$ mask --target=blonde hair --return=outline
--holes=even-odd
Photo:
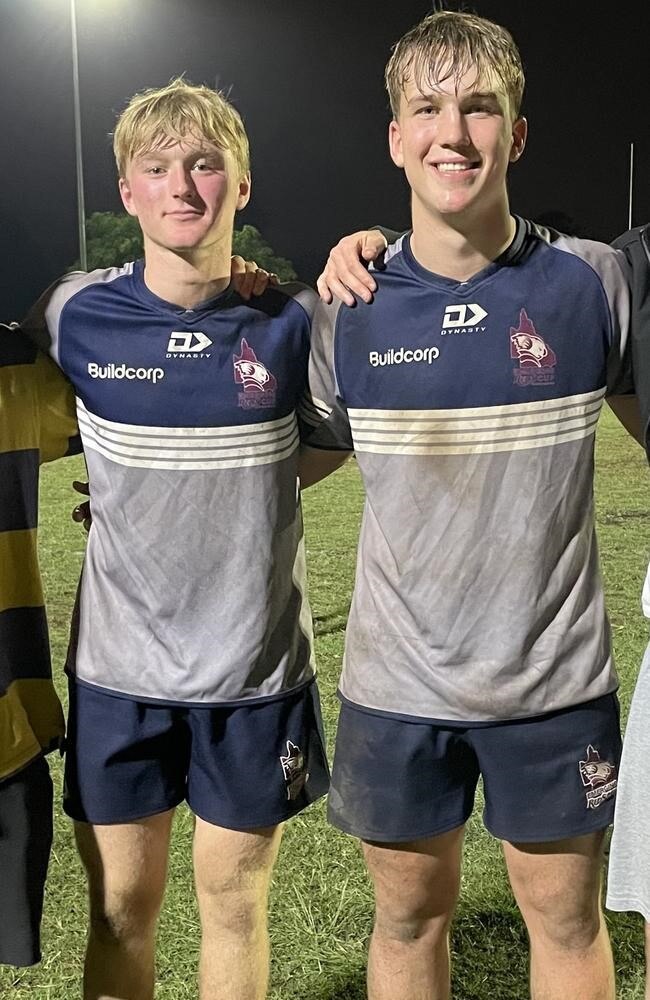
[[[518,117],[522,99],[525,81],[521,59],[517,46],[507,29],[479,16],[463,12],[439,11],[428,16],[403,36],[394,46],[385,73],[385,81],[394,118],[398,118],[401,94],[410,78],[420,87],[426,84],[437,83],[452,77],[456,83],[469,71],[476,69],[478,84],[499,84],[508,96],[513,116]]]
[[[231,151],[240,179],[248,173],[250,165],[249,143],[241,117],[224,95],[203,85],[193,85],[179,76],[163,88],[145,90],[133,96],[119,118],[113,135],[113,147],[119,175],[124,176],[129,162],[141,151],[155,148],[167,139],[182,140],[189,136],[202,137],[219,147]]]

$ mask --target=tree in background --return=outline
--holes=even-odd
[[[127,214],[118,214],[110,212],[97,212],[90,215],[86,222],[88,270],[122,265],[126,262],[136,260],[143,256],[142,234],[137,219]],[[255,227],[245,224],[241,230],[235,230],[233,237],[233,253],[241,255],[244,259],[255,261],[260,267],[277,274],[281,281],[295,280],[296,274],[289,259],[277,256]],[[69,270],[79,270],[80,264],[77,259]]]
[[[238,254],[246,260],[253,260],[261,267],[268,271],[276,273],[281,281],[296,280],[296,273],[290,260],[277,256],[255,227],[248,225],[244,225],[241,230],[235,230],[233,236],[233,253]]]
[[[142,234],[137,219],[127,214],[118,214],[110,212],[95,212],[86,219],[86,231],[88,270],[118,266],[130,261],[139,259],[143,254]],[[80,270],[80,263],[77,259],[69,270]]]

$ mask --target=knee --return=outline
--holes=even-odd
[[[404,851],[365,844],[364,851],[367,864],[374,885],[376,906],[375,929],[381,935],[405,943],[427,938],[431,941],[446,938],[459,895],[459,852],[453,851],[451,857],[435,858],[423,851]]]
[[[109,896],[91,893],[90,902],[90,925],[94,936],[107,943],[116,943],[148,939],[153,932],[159,913],[161,902],[157,894],[140,890],[136,890]]]
[[[396,891],[388,895],[384,892],[376,897],[375,929],[381,935],[401,943],[410,943],[425,939],[431,942],[447,938],[456,904],[458,893],[449,889],[443,893],[438,893],[433,886],[429,891],[422,891],[408,895]]]
[[[400,944],[414,944],[421,941],[425,941],[434,945],[439,941],[447,938],[453,913],[438,914],[434,916],[428,916],[422,913],[391,912],[383,908],[378,908],[375,917],[375,932],[383,938],[388,939]]]
[[[239,859],[237,863],[228,867],[215,866],[209,871],[196,872],[196,885],[198,899],[203,921],[244,939],[253,937],[265,926],[268,894],[272,865],[272,860],[250,857],[246,859]]]
[[[538,892],[521,901],[521,909],[532,940],[540,934],[555,947],[569,951],[584,951],[592,945],[598,936],[602,925],[602,916],[598,893],[592,897],[578,898],[568,890],[559,892],[555,891]]]

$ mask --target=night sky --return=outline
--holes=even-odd
[[[431,4],[414,0],[328,0],[212,0],[77,0],[86,211],[120,210],[109,136],[117,114],[135,90],[161,85],[182,72],[191,80],[228,89],[246,124],[253,156],[253,198],[238,220],[256,225],[278,253],[291,258],[302,279],[313,282],[330,245],[342,234],[380,221],[398,228],[408,225],[408,199],[403,177],[389,160],[386,143],[388,104],[383,88],[383,69],[393,42],[431,9]],[[531,131],[524,158],[512,169],[510,185],[513,210],[534,217],[551,209],[568,213],[591,237],[608,241],[627,227],[629,142],[636,143],[635,225],[650,219],[650,141],[646,44],[634,11],[643,10],[643,3],[510,0],[480,0],[464,6],[508,26],[521,48],[528,82],[523,104]],[[76,210],[69,0],[0,0],[0,105],[3,141],[0,193],[0,236],[4,266],[0,283],[0,319],[19,318],[35,296],[77,257]]]

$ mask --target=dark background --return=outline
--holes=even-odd
[[[78,42],[87,213],[120,209],[109,137],[117,114],[135,90],[165,84],[174,74],[227,89],[245,120],[253,152],[253,199],[238,221],[258,227],[277,253],[289,257],[304,280],[314,281],[329,246],[342,234],[378,221],[400,228],[408,224],[408,202],[403,178],[388,158],[386,143],[388,108],[382,73],[392,43],[432,8],[430,3],[402,0],[391,4],[364,0],[239,0],[77,0]],[[638,22],[645,4],[511,0],[480,0],[464,6],[508,26],[522,50],[528,83],[523,107],[531,128],[526,154],[510,175],[513,210],[533,217],[553,209],[565,212],[590,236],[608,241],[627,227],[629,142],[636,141],[635,225],[650,219],[650,143],[647,45]],[[0,234],[3,267],[0,282],[0,319],[19,317],[34,297],[78,256],[77,235],[69,0],[0,0],[0,118],[3,140],[0,191]]]

